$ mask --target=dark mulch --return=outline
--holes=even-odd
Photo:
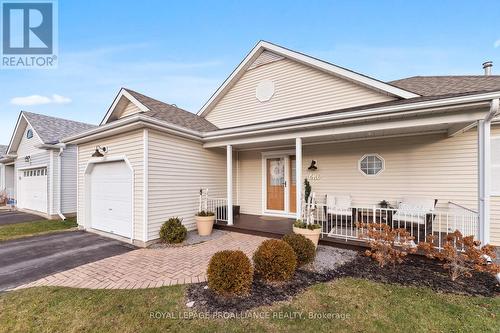
[[[302,270],[298,270],[291,281],[278,285],[270,285],[260,280],[254,280],[250,296],[242,297],[227,298],[219,296],[209,289],[205,289],[206,283],[193,284],[188,287],[187,298],[191,301],[195,301],[195,308],[199,310],[213,312],[229,312],[236,313],[245,311],[260,306],[273,304],[275,302],[288,300],[292,297],[311,285],[320,282],[324,282],[332,280],[336,275],[335,271],[320,273]]]
[[[393,268],[389,265],[381,269],[372,259],[365,256],[359,255],[351,262],[341,267],[337,270],[337,277],[341,277],[345,276],[349,277],[362,278],[378,282],[399,284],[407,286],[427,287],[435,291],[439,292],[468,295],[473,296],[486,296],[490,297],[500,295],[500,287],[495,278],[490,274],[474,272],[471,278],[462,277],[455,281],[450,280],[448,271],[444,269],[439,261],[429,259],[425,257],[415,255],[407,257],[404,263]]]
[[[193,284],[188,287],[187,298],[191,301],[195,301],[194,307],[199,311],[239,313],[260,306],[273,304],[274,302],[290,300],[294,296],[311,285],[321,282],[325,282],[344,277],[361,278],[384,283],[392,283],[407,286],[428,287],[435,291],[440,292],[476,296],[486,296],[491,297],[500,295],[500,287],[493,276],[483,273],[474,273],[472,278],[462,278],[454,282],[449,279],[448,271],[444,270],[439,262],[419,256],[409,256],[404,263],[393,268],[389,267],[380,268],[376,262],[366,256],[358,255],[355,259],[336,269],[321,273],[304,270],[298,270],[292,280],[279,286],[272,286],[258,279],[254,280],[251,295],[244,297],[227,298],[219,296],[205,287],[207,283]]]

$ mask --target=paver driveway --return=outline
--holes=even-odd
[[[94,261],[133,250],[134,248],[127,244],[118,241],[81,231],[73,231],[25,238],[0,242],[0,290],[9,289],[41,278],[65,270]]]
[[[127,289],[150,288],[178,284],[202,282],[206,280],[206,271],[210,258],[215,252],[228,249],[239,249],[251,256],[258,246],[265,238],[257,236],[228,232],[219,238],[202,243],[190,246],[155,249],[140,249],[91,263],[49,276],[21,287],[27,287],[47,285],[97,289]]]

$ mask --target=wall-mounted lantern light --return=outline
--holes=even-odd
[[[103,153],[106,153],[108,151],[107,147],[104,147],[96,146],[95,152],[90,156],[98,158],[99,157],[103,157],[104,155]],[[102,151],[102,154],[101,152]]]
[[[24,160],[26,163],[30,163],[31,161],[31,156],[27,155],[29,156],[25,156]]]
[[[316,165],[317,161],[316,160],[312,160],[310,166],[309,165],[308,170],[314,171],[318,169],[318,167]]]

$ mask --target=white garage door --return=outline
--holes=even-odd
[[[90,211],[92,228],[108,232],[127,237],[131,237],[132,231],[132,181],[133,177],[132,172],[125,162],[111,162],[109,163],[95,164],[90,175]]]
[[[19,171],[18,183],[17,206],[20,208],[28,209],[40,212],[47,213],[47,168],[37,168],[33,169]]]

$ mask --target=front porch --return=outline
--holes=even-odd
[[[292,232],[292,226],[295,220],[288,218],[269,216],[245,214],[234,216],[233,225],[228,225],[227,221],[217,220],[214,227],[217,229],[231,231],[241,233],[254,235],[271,238],[282,238],[284,235]],[[345,248],[356,249],[366,246],[366,243],[356,239],[348,239],[348,240],[325,236],[327,233],[325,229],[320,240],[320,245],[328,245]]]
[[[322,241],[362,245],[358,223],[384,223],[396,228],[405,228],[411,233],[416,243],[423,241],[431,234],[437,238],[440,245],[448,233],[458,230],[465,235],[472,235],[483,243],[500,244],[500,233],[497,226],[500,209],[500,197],[492,196],[490,129],[493,135],[500,135],[500,127],[491,128],[491,115],[496,109],[496,103],[490,105],[456,106],[440,109],[426,110],[419,119],[401,114],[385,120],[378,119],[349,125],[317,121],[320,128],[308,129],[298,127],[279,133],[257,135],[228,133],[225,137],[211,139],[203,146],[207,148],[222,148],[226,150],[226,193],[217,193],[220,199],[214,199],[210,207],[217,215],[220,228],[233,228],[243,231],[278,236],[290,231],[293,219],[306,219],[303,211],[307,180],[316,196],[313,221],[322,225]],[[219,207],[239,206],[240,216],[231,213]]]

